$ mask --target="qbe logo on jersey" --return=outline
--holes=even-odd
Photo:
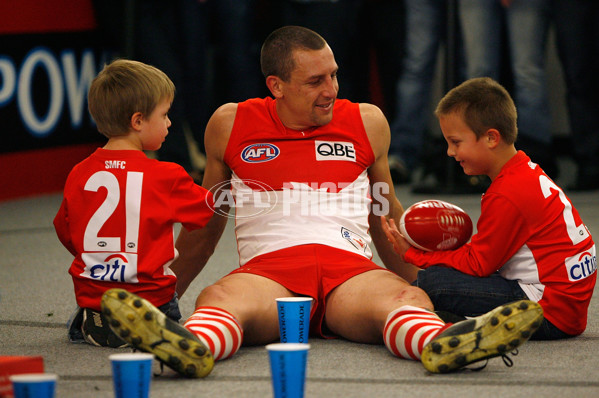
[[[321,141],[315,140],[316,160],[321,161],[336,160],[356,162],[356,155],[353,142],[343,142]]]
[[[273,144],[267,143],[256,143],[248,146],[244,148],[241,154],[242,160],[249,163],[257,163],[266,162],[275,159],[280,153],[279,148]]]

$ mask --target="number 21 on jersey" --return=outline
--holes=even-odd
[[[103,186],[107,191],[106,198],[91,217],[85,230],[83,243],[84,251],[82,258],[85,264],[85,268],[81,275],[88,278],[103,281],[137,283],[137,256],[139,233],[141,197],[143,178],[143,172],[127,172],[126,190],[122,195],[117,177],[107,171],[100,171],[93,174],[85,184],[85,191],[97,192]],[[122,237],[111,237],[99,236],[100,230],[106,222],[113,214],[121,200],[125,200],[124,248],[122,244]]]
[[[573,246],[575,246],[588,238],[590,234],[586,227],[583,223],[577,225],[574,216],[572,206],[562,190],[552,181],[544,175],[540,175],[539,179],[542,192],[545,198],[557,193],[564,206],[563,213],[563,219],[566,226],[567,232]],[[596,253],[595,244],[590,249],[584,250],[574,255],[564,259],[564,264],[568,278],[572,282],[582,281],[595,273],[597,269]]]
[[[576,225],[571,204],[562,190],[552,181],[548,177],[541,175],[539,179],[542,192],[545,198],[549,197],[557,191],[560,201],[564,204],[563,217],[566,226],[568,235],[573,245],[576,245],[589,237],[589,233],[584,224]]]

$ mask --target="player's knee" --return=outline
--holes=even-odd
[[[196,307],[201,305],[206,306],[213,306],[218,307],[227,302],[231,299],[233,293],[223,285],[217,283],[212,285],[208,286],[202,290],[196,301]]]
[[[398,294],[397,299],[405,305],[410,305],[422,308],[429,310],[433,310],[434,308],[433,304],[429,297],[424,290],[418,287],[412,286],[407,286]]]

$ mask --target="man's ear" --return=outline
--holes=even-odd
[[[143,114],[140,112],[136,112],[131,116],[130,125],[131,123],[131,128],[136,131],[140,131],[144,119],[143,118]]]
[[[283,96],[282,87],[283,82],[277,76],[271,75],[266,78],[266,84],[273,96],[273,97],[277,98],[281,98]]]
[[[500,132],[496,129],[488,129],[486,133],[485,134],[485,139],[489,148],[495,148],[501,142],[502,138]]]

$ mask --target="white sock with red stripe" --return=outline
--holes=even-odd
[[[235,318],[228,312],[219,308],[202,306],[197,308],[190,318],[185,322],[184,326],[200,339],[210,350],[215,360],[224,359],[228,358],[237,352],[242,343],[243,337],[243,332],[241,327]]]
[[[408,359],[420,360],[423,347],[427,344],[443,330],[444,330],[446,325],[435,313],[416,307],[407,305],[399,308],[393,311],[388,315],[385,326],[383,335],[385,344],[390,351],[395,355],[401,358]]]

